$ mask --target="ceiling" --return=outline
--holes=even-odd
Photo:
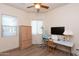
[[[26,8],[29,6],[34,5],[31,3],[7,3],[5,4],[19,9],[20,9],[29,13],[33,13],[37,12],[35,8],[34,7],[32,8]],[[52,10],[58,7],[60,7],[67,4],[68,3],[43,3],[41,4],[49,6],[49,9],[40,8],[42,9],[40,9],[40,13],[44,13]]]

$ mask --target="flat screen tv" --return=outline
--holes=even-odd
[[[63,35],[63,33],[65,29],[64,27],[51,27],[51,34],[56,35]]]

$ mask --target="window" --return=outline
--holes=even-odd
[[[31,23],[32,27],[32,34],[42,34],[42,32],[43,22],[41,21],[32,21],[32,25]]]
[[[17,28],[17,24],[16,17],[12,16],[4,15],[2,15],[2,36],[12,36],[16,35]]]

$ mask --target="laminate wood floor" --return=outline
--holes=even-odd
[[[7,52],[0,53],[0,56],[69,56],[69,53],[67,53],[63,51],[55,49],[55,51],[53,52],[49,52],[47,49],[47,47],[41,47],[38,45],[32,45],[32,46],[26,49],[20,50],[22,49],[17,49]]]

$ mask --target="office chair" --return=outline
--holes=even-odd
[[[44,48],[45,47],[47,46],[47,42],[49,38],[49,35],[48,34],[44,34],[43,36],[42,34],[42,40],[43,44],[42,42]]]

